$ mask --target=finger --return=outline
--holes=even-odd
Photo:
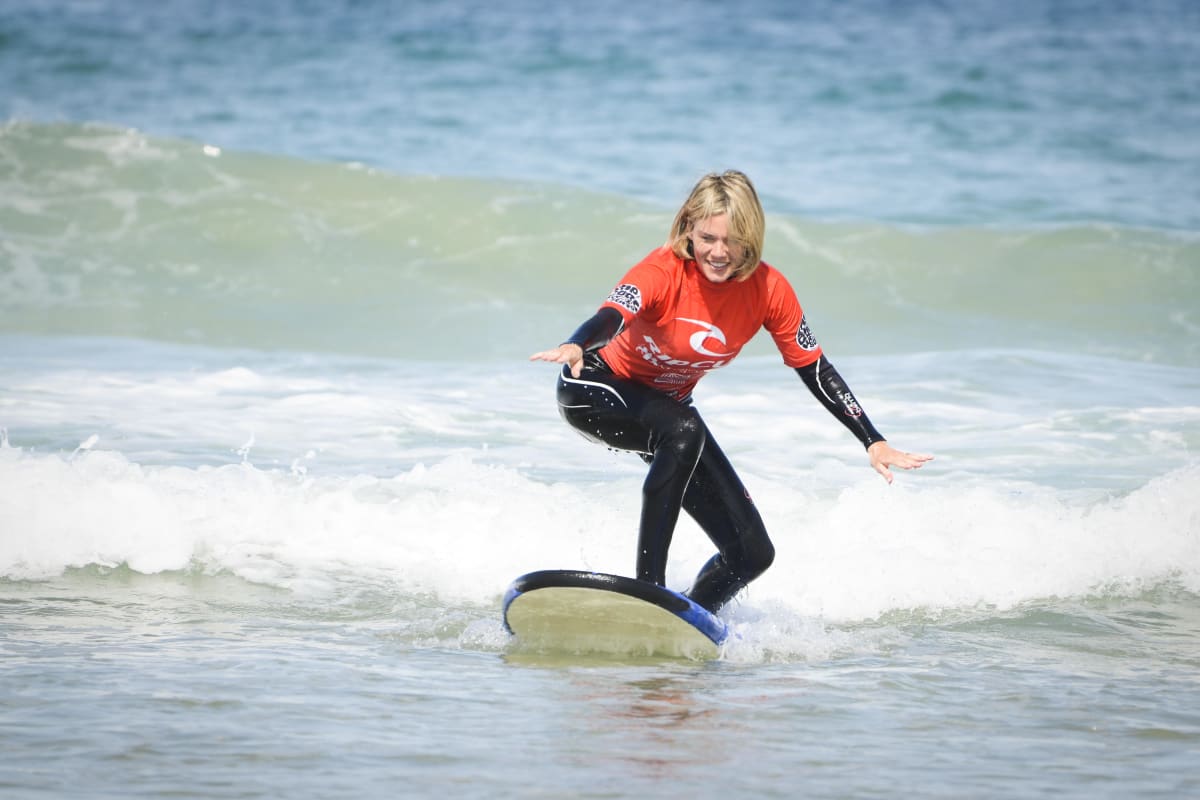
[[[903,453],[904,459],[903,465],[905,469],[917,469],[933,458],[932,455],[907,453]]]

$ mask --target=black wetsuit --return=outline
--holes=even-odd
[[[567,342],[579,345],[586,352],[581,377],[574,378],[565,366],[557,384],[558,407],[564,419],[586,437],[610,447],[638,453],[651,466],[643,486],[643,502],[638,541],[637,578],[663,585],[668,551],[680,508],[688,512],[719,550],[704,566],[687,593],[696,603],[714,611],[770,566],[776,553],[750,495],[689,398],[677,400],[656,389],[615,375],[597,351],[621,330],[621,316],[610,308],[603,308],[577,330]],[[835,369],[823,357],[811,365],[795,369],[818,400],[866,446],[882,440]]]

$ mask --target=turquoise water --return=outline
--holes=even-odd
[[[15,2],[0,8],[0,787],[8,797],[374,797],[444,793],[467,797],[970,796],[1182,797],[1198,792],[1200,639],[1200,18],[1193,3],[836,3],[664,4],[652,15],[617,4],[210,3]],[[642,462],[586,445],[556,416],[552,371],[525,358],[561,338],[597,305],[623,270],[662,240],[677,203],[705,169],[744,168],[759,184],[768,212],[766,256],[796,287],[816,335],[881,430],[901,448],[935,452],[937,460],[888,487],[868,470],[861,451],[762,342],[700,385],[696,402],[753,492],[779,551],[775,566],[722,614],[735,633],[716,663],[523,652],[501,629],[500,596],[513,576],[541,567],[631,571]],[[684,519],[674,541],[667,583],[682,589],[711,552],[701,532]]]
[[[670,0],[643,14],[612,0],[570,5],[525,0],[424,3],[267,1],[251,5],[171,0],[135,10],[120,0],[24,2],[5,3],[0,57],[5,81],[0,117],[46,121],[98,121],[230,148],[376,166],[393,173],[534,180],[611,192],[674,207],[700,172],[737,165],[754,177],[770,209],[812,217],[986,224],[1095,220],[1194,229],[1200,220],[1200,147],[1197,143],[1200,9],[1187,0],[1149,0],[1136,6],[1102,0],[963,4],[754,0],[734,10],[719,3]]]

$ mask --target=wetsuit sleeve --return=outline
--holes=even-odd
[[[609,306],[604,306],[599,309],[595,315],[583,323],[563,344],[574,344],[580,346],[585,353],[599,349],[605,345],[620,332],[624,325],[623,318],[619,311]]]
[[[874,427],[840,375],[827,359],[822,356],[811,364],[795,368],[798,374],[821,404],[855,435],[864,446],[868,447],[885,439]]]

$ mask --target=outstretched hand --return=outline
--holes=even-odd
[[[583,349],[578,345],[569,343],[560,345],[554,349],[538,352],[529,357],[529,361],[546,361],[554,363],[567,364],[570,369],[572,376],[577,378],[581,375],[583,360]]]
[[[879,441],[871,445],[867,450],[872,468],[882,476],[889,484],[893,482],[894,477],[889,467],[893,467],[907,470],[920,468],[923,464],[933,459],[933,455],[902,452],[894,448],[885,441]]]

